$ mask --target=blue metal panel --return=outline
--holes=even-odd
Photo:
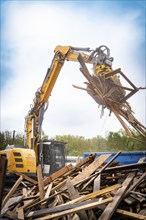
[[[135,151],[133,152],[121,152],[121,153],[115,160],[115,162],[119,162],[121,165],[126,164],[128,164],[137,163],[140,158],[146,157],[146,151]],[[84,152],[83,154],[83,158],[85,158],[89,156],[90,154],[95,153],[98,155],[95,157],[98,157],[103,154],[113,154],[107,159],[106,163],[107,162],[118,152]]]

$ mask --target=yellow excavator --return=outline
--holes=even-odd
[[[113,112],[129,136],[132,137],[132,133],[127,123],[131,125],[141,136],[146,137],[146,129],[134,116],[131,108],[127,100],[140,89],[145,89],[140,87],[138,88],[125,76],[121,69],[113,70],[112,65],[113,59],[110,55],[110,49],[106,46],[102,45],[94,50],[87,48],[81,48],[69,46],[57,46],[54,51],[54,56],[51,64],[47,72],[41,87],[36,91],[32,106],[25,118],[26,146],[25,147],[15,146],[9,146],[0,153],[6,155],[8,159],[8,167],[7,172],[10,173],[14,171],[17,171],[28,174],[36,174],[36,165],[40,163],[46,173],[54,172],[65,165],[65,153],[64,147],[66,143],[54,141],[42,141],[42,125],[45,111],[47,110],[49,98],[53,89],[58,76],[66,60],[67,61],[72,61],[80,63],[80,70],[87,80],[86,85],[86,89],[78,86],[73,86],[76,88],[86,90],[89,95],[100,105],[102,106],[102,113],[105,108],[108,108],[111,114]],[[123,87],[120,81],[120,76],[124,78],[129,83],[130,87]],[[92,70],[92,74],[90,74],[86,64],[91,64]]]

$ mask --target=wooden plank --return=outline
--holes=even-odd
[[[94,179],[93,188],[93,192],[98,191],[96,190],[100,190],[101,176],[101,174],[100,174]]]
[[[119,189],[121,186],[121,184],[115,184],[115,185],[107,187],[106,188],[93,193],[82,196],[79,198],[77,198],[71,201],[65,203],[65,205],[71,205],[76,203],[79,204],[79,202],[83,202],[90,199],[96,198],[98,196],[103,195],[108,192],[112,192],[111,191]],[[35,215],[36,217],[36,215],[34,214],[38,212],[36,211],[32,212],[31,212],[25,217],[30,217]],[[27,208],[31,208],[33,207],[33,205],[35,205],[37,205],[41,203],[39,202],[36,204],[33,204],[32,206],[31,206]],[[41,214],[41,210],[38,211],[39,213],[37,214]],[[47,211],[48,212],[49,212],[48,208]],[[43,213],[44,213],[43,209],[42,212]],[[58,207],[57,205],[56,209]],[[43,202],[45,201],[40,201]]]
[[[73,166],[70,164],[66,166],[57,171],[51,175],[45,178],[43,182],[44,182],[44,186],[45,186],[50,183],[54,180],[60,177],[72,169],[73,169]]]
[[[38,184],[39,192],[40,200],[44,199],[45,195],[44,185],[42,172],[42,168],[40,164],[37,166],[37,172]],[[46,204],[41,204],[41,207],[44,208],[46,207]]]
[[[29,206],[31,202],[34,202],[34,198],[31,198],[27,197],[27,191],[26,187],[25,189],[24,187],[22,191],[24,196],[25,196],[23,201],[24,205],[20,207],[20,209],[21,209],[25,210],[23,209],[28,206],[28,204]],[[25,201],[26,198],[28,199],[26,200]],[[18,211],[19,209],[18,207]]]
[[[58,218],[64,216],[66,216],[73,213],[76,213],[82,210],[87,210],[100,206],[100,205],[110,203],[108,202],[112,201],[112,198],[107,198],[109,199],[103,199],[105,200],[93,202],[88,204],[79,206],[75,208],[71,208],[67,210],[59,212],[58,212],[54,214],[53,213],[48,215],[44,217],[38,218],[35,219],[38,220],[42,220],[53,219]],[[77,203],[76,205],[78,205]]]
[[[76,165],[74,168],[64,175],[65,176],[71,175],[71,174],[83,166],[84,166],[88,163],[89,163],[93,162],[96,156],[96,153],[92,154],[91,154],[87,157],[83,159],[78,163]]]
[[[17,188],[21,183],[22,179],[23,181],[23,176],[20,176],[18,180],[16,182],[8,193],[5,197],[3,201],[2,206],[2,208],[13,194]]]
[[[130,194],[133,194],[138,195],[142,197],[146,198],[146,194],[134,191],[130,191]]]
[[[24,186],[22,189],[22,194],[23,192],[24,197],[27,197],[27,190]],[[24,201],[24,205],[27,204],[28,201]]]
[[[1,217],[7,213],[8,211],[9,213],[9,209],[13,207],[14,206],[15,206],[21,202],[23,200],[24,196],[21,195],[21,196],[14,197],[10,198],[9,199],[4,206],[1,211]]]
[[[111,160],[103,166],[99,171],[99,175],[113,162],[119,155],[121,152],[120,150],[119,153],[118,151],[114,157],[111,158],[113,159],[109,159]],[[93,182],[96,177],[97,176],[94,176],[91,178],[90,179],[82,188],[81,191],[83,191],[87,186]]]
[[[16,213],[13,212],[8,210],[6,214],[5,215],[5,219],[8,219],[19,220]]]
[[[72,204],[77,202],[81,202],[89,199],[92,199],[105,194],[114,190],[116,190],[120,188],[121,186],[121,184],[117,184],[110,186],[100,190],[98,190],[94,192],[90,193],[86,195],[84,195],[80,197],[66,203],[67,204]]]
[[[69,171],[73,168],[72,164],[70,164],[66,166],[57,171],[51,175],[51,179],[54,180],[57,178],[61,177],[63,175]]]
[[[22,173],[20,173],[17,171],[13,171],[11,172],[18,176],[23,176],[23,180],[24,179],[31,183],[36,185],[37,183],[37,181]]]
[[[96,156],[96,153],[95,153],[93,154],[92,154],[85,158],[81,160],[76,164],[75,169],[80,167],[84,165],[85,165],[85,164],[90,162],[91,164],[92,160],[93,162]]]
[[[55,191],[63,187],[66,183],[66,179],[62,181],[52,188],[52,191]]]
[[[58,193],[55,197],[54,201],[52,202],[51,207],[56,207],[58,203],[58,198],[59,200]]]
[[[143,163],[139,163],[129,164],[123,165],[112,167],[106,168],[103,172],[103,173],[112,172],[113,173],[114,172],[128,170],[132,171],[132,169],[144,169],[145,171],[146,167],[146,162],[141,162]]]
[[[18,210],[18,217],[20,220],[24,220],[25,219],[24,216],[24,212],[23,208],[22,208]]]
[[[72,200],[76,198],[80,197],[78,190],[76,189],[72,183],[71,179],[68,177],[67,176],[67,180],[66,184],[68,191],[69,194],[71,199]]]
[[[120,209],[116,209],[116,213],[122,214],[123,215],[127,217],[129,217],[133,219],[142,220],[146,220],[146,216],[144,216],[140,214],[133,213],[125,210]]]
[[[53,183],[52,182],[49,184],[44,197],[45,199],[49,197],[52,187]]]
[[[5,181],[6,172],[7,168],[7,164],[8,160],[7,160],[6,156],[0,155],[0,212],[1,214],[2,201],[4,189]]]
[[[78,190],[73,186],[72,182],[68,176],[66,185],[71,199],[72,200],[80,197]],[[76,213],[79,215],[79,216],[81,220],[83,219],[84,220],[88,220],[88,217],[85,211],[80,211]]]
[[[35,206],[33,205],[40,201],[40,198],[35,198],[37,199],[32,199],[28,201],[28,203],[21,207],[25,210],[30,209],[28,208]]]
[[[124,201],[126,203],[130,206],[134,205],[137,201],[133,198],[130,196],[129,196],[125,198]]]
[[[137,187],[146,176],[146,172],[144,172],[140,178],[132,184],[128,190],[127,191],[125,195],[125,197],[128,196],[128,195],[130,192],[131,191]]]
[[[40,199],[42,200],[44,197],[45,196],[44,185],[42,173],[42,169],[41,165],[38,165],[37,168],[37,172],[38,182],[38,186],[40,194]]]
[[[112,216],[114,212],[118,206],[120,202],[123,198],[124,195],[126,191],[130,185],[135,175],[135,172],[131,172],[133,173],[130,173],[122,185],[122,186],[117,192],[113,198],[113,201],[107,205],[107,206],[101,215],[98,219],[99,220],[109,220]]]
[[[96,177],[96,176],[91,177],[90,175],[90,180],[89,178],[88,182],[86,182],[83,186],[80,191],[82,191],[92,183]]]
[[[32,211],[28,213],[25,214],[25,218],[28,219],[35,219],[37,217],[42,217],[49,214],[56,213],[68,210],[69,209],[76,208],[80,206],[87,205],[88,203],[88,205],[94,202],[100,201],[97,199],[93,199],[95,200],[90,200],[78,203],[72,204],[66,204],[66,203],[62,205],[57,205],[59,206],[44,209],[40,210]]]
[[[96,159],[88,166],[84,168],[82,172],[77,175],[77,176],[72,179],[72,183],[75,184],[79,183],[79,182],[89,176],[93,173],[111,156],[111,154],[104,154],[106,155],[101,155]]]
[[[138,195],[132,194],[130,194],[130,198],[131,197],[137,201],[139,201],[141,203],[145,201],[145,198],[142,197]]]
[[[111,158],[109,162],[108,162],[101,168],[100,173],[102,173],[110,164],[111,166],[111,164],[121,153],[121,151],[118,152]]]

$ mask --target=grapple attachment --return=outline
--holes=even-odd
[[[102,113],[104,109],[105,108],[109,109],[110,113],[113,112],[129,136],[132,137],[132,133],[129,127],[126,122],[127,122],[140,134],[144,137],[146,138],[146,127],[139,122],[134,116],[131,107],[127,101],[128,99],[141,89],[146,89],[141,87],[138,88],[127,78],[123,72],[119,69],[113,71],[109,65],[101,64],[93,67],[93,75],[91,75],[81,55],[79,55],[78,60],[81,66],[80,70],[86,78],[88,80],[86,89],[85,89],[88,93],[97,103],[98,104],[102,106]],[[129,86],[130,87],[123,87],[120,81],[120,76],[124,78],[127,82]]]

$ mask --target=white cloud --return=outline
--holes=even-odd
[[[140,45],[137,43],[142,41],[140,28],[134,23],[137,14],[132,12],[128,15],[123,15],[123,17],[115,17],[113,13],[108,13],[100,11],[100,3],[96,10],[96,3],[93,9],[89,11],[85,8],[75,7],[71,4],[60,4],[41,1],[23,3],[18,2],[7,3],[6,12],[6,20],[4,33],[6,42],[9,48],[15,50],[12,55],[10,65],[14,75],[7,83],[2,93],[2,129],[14,130],[19,131],[23,131],[24,125],[24,118],[27,113],[32,102],[37,88],[41,86],[47,69],[50,65],[52,59],[55,46],[60,45],[70,45],[74,46],[95,48],[103,44],[107,45],[111,50],[111,55],[115,57],[114,66],[116,68],[121,67],[131,79],[135,81],[139,86],[143,86],[144,81],[142,71],[144,71],[137,60],[137,55],[134,54],[135,50]],[[59,76],[49,101],[49,108],[46,114],[43,127],[46,133],[50,136],[54,136],[58,134],[66,134],[81,135],[87,137],[92,137],[99,134],[104,135],[107,130],[117,131],[122,127],[115,117],[107,117],[108,114],[106,110],[104,118],[100,119],[100,110],[96,103],[83,91],[77,90],[72,87],[73,84],[82,86],[85,80],[79,70],[79,64],[76,63],[66,62]],[[144,123],[145,118],[144,114],[145,106],[144,91],[140,94],[136,95],[137,99],[132,98],[132,102],[137,117]]]

